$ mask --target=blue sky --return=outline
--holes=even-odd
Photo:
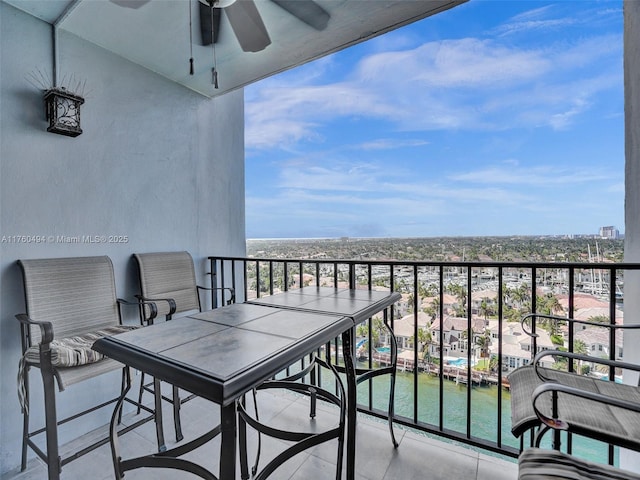
[[[245,89],[246,196],[246,238],[415,237],[597,233],[600,226],[613,225],[624,231],[624,118],[622,40],[622,1],[515,1],[473,0],[463,5],[337,53],[254,84]]]

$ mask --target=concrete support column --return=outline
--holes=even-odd
[[[625,262],[640,262],[640,0],[624,0],[624,80],[625,102]],[[640,272],[626,272],[625,276],[624,323],[640,323]],[[628,332],[624,333],[624,360],[633,363],[640,363],[640,348],[636,348],[640,341],[640,332]],[[628,451],[622,451],[620,458],[621,467],[631,471],[640,472],[640,454]],[[626,372],[623,379],[625,383],[638,385],[638,376]]]

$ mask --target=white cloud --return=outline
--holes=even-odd
[[[546,35],[569,29],[582,27],[586,25],[593,26],[597,23],[605,23],[618,20],[622,13],[621,8],[607,8],[611,5],[618,5],[622,2],[605,2],[601,5],[596,5],[592,8],[580,9],[572,8],[572,2],[563,2],[537,8],[515,15],[502,24],[494,28],[491,33],[499,36],[531,34]]]
[[[343,167],[335,166],[331,168],[319,166],[310,166],[305,168],[299,166],[293,168],[285,167],[281,172],[279,179],[279,188],[290,189],[333,191],[375,191],[377,182],[376,173],[370,168],[363,166]]]
[[[429,89],[440,88],[450,91],[457,88],[485,88],[496,89],[542,75],[551,68],[551,63],[538,51],[528,51],[501,45],[492,40],[482,40],[470,38],[455,40],[447,40],[426,43],[412,50],[381,53],[369,56],[360,63],[356,71],[356,76],[359,82],[370,82],[375,85],[387,85],[387,88],[394,88],[397,81],[401,86],[414,85],[413,93],[420,92],[419,88]]]
[[[381,138],[360,144],[358,147],[364,150],[386,150],[410,147],[418,147],[430,144],[430,142],[424,140],[414,139]]]
[[[547,165],[542,165],[535,167],[518,167],[513,165],[506,166],[491,166],[473,171],[452,175],[448,178],[457,181],[483,184],[524,185],[555,188],[559,185],[574,185],[592,182],[599,182],[610,181],[620,176],[600,169],[589,170],[583,167],[562,167]]]
[[[342,78],[319,85],[307,84],[318,80],[316,75],[306,75],[304,66],[299,77],[289,74],[282,82],[274,79],[247,88],[246,117],[246,144],[249,150],[289,146],[301,141],[323,141],[323,128],[338,118],[360,117],[391,122],[399,129],[408,131],[454,129],[488,130],[527,126],[537,127],[547,125],[555,129],[567,128],[592,106],[591,98],[603,90],[621,87],[621,39],[617,36],[603,36],[595,38],[580,38],[571,45],[550,45],[544,48],[520,48],[492,40],[466,39],[429,42],[414,49],[372,54],[366,57]],[[613,71],[584,70],[603,60],[610,59]]]

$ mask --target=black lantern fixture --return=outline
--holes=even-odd
[[[80,106],[84,103],[84,99],[80,96],[71,93],[63,88],[52,88],[45,91],[44,97],[46,108],[46,114],[49,125],[46,131],[68,136],[75,137],[82,133],[80,122]]]

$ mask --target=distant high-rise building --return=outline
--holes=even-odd
[[[618,239],[619,237],[619,231],[613,226],[605,226],[600,228],[599,234],[601,238],[612,239]]]

